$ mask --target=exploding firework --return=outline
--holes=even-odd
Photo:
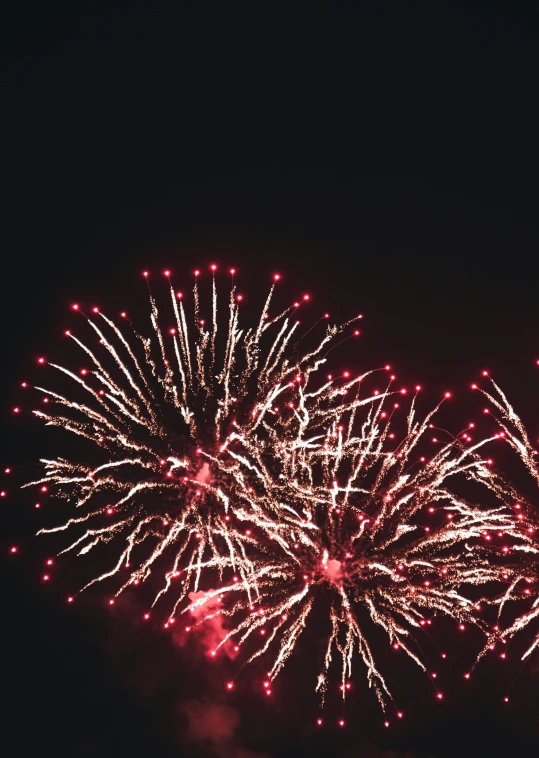
[[[153,602],[162,605],[167,628],[182,614],[194,614],[196,626],[222,618],[223,634],[215,649],[232,643],[250,661],[265,654],[272,658],[266,691],[293,651],[317,604],[328,608],[326,651],[315,687],[324,697],[333,660],[339,661],[341,696],[347,696],[355,656],[363,662],[369,683],[385,710],[392,697],[369,640],[373,628],[380,627],[392,647],[403,650],[424,672],[430,670],[419,644],[421,631],[437,616],[449,617],[459,627],[476,626],[486,635],[486,650],[502,640],[501,626],[484,619],[483,607],[500,613],[522,595],[521,582],[537,553],[534,526],[515,509],[516,490],[495,470],[484,452],[490,444],[508,442],[537,477],[537,468],[526,432],[501,392],[489,398],[502,415],[494,433],[476,441],[474,425],[452,435],[435,426],[436,415],[450,393],[427,416],[417,413],[418,392],[397,388],[389,366],[374,372],[327,374],[327,356],[340,342],[358,335],[357,317],[341,326],[330,325],[327,314],[303,331],[296,313],[308,295],[273,316],[272,309],[276,278],[257,320],[247,329],[240,321],[242,298],[232,282],[224,320],[220,319],[214,267],[206,322],[196,273],[191,305],[171,286],[166,316],[150,290],[150,336],[139,335],[125,312],[118,323],[94,307],[87,316],[77,304],[72,307],[85,318],[92,342],[66,331],[89,364],[75,372],[40,357],[39,363],[58,372],[69,385],[64,393],[36,386],[47,409],[33,411],[47,425],[60,427],[94,445],[99,460],[83,463],[65,459],[43,460],[44,475],[25,486],[40,488],[51,503],[65,501],[71,513],[60,524],[40,531],[72,535],[62,553],[90,554],[98,567],[109,563],[83,587],[108,580],[117,582],[109,603],[133,585],[150,584]],[[508,624],[502,635],[509,639],[539,614],[536,603],[531,611]],[[383,389],[372,387],[381,375]]]
[[[262,634],[263,642],[257,645],[249,660],[274,650],[268,681],[277,677],[320,601],[330,608],[326,650],[316,687],[324,699],[333,658],[338,657],[343,699],[351,686],[352,664],[357,653],[363,662],[369,683],[385,710],[392,697],[368,640],[375,625],[385,632],[389,646],[405,652],[426,674],[430,670],[420,644],[420,632],[438,616],[452,619],[460,631],[476,626],[485,635],[485,646],[479,657],[505,643],[539,614],[538,605],[504,629],[501,624],[503,610],[531,593],[529,557],[536,557],[535,529],[515,498],[520,497],[510,482],[492,468],[493,460],[480,454],[484,448],[507,440],[537,477],[532,450],[522,425],[497,387],[501,400],[488,396],[515,428],[500,422],[501,429],[478,441],[471,439],[475,424],[454,436],[435,427],[433,422],[441,404],[424,418],[418,418],[415,407],[419,386],[409,406],[399,440],[391,430],[398,427],[399,405],[390,384],[386,391],[359,397],[364,375],[343,384],[347,392],[354,390],[355,400],[342,402],[338,415],[315,445],[291,445],[283,463],[289,463],[288,474],[303,498],[307,522],[316,526],[295,543],[292,536],[278,549],[267,545],[256,566],[255,584],[225,585],[197,598],[189,607],[203,620],[214,616],[216,597],[226,604],[217,611],[228,617],[229,629],[221,644],[233,639],[243,644],[254,635]],[[437,447],[429,457],[419,454],[427,439]],[[467,490],[481,505],[461,494]],[[201,612],[207,602],[211,610],[204,616]],[[299,393],[309,395],[304,382]],[[490,608],[496,615],[486,619]],[[538,645],[537,639],[526,655]]]

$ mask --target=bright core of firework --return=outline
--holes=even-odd
[[[537,468],[526,432],[496,384],[489,398],[501,416],[491,437],[476,440],[470,427],[454,435],[436,428],[433,418],[450,393],[426,417],[417,413],[417,394],[397,387],[389,369],[327,375],[327,356],[338,343],[358,335],[357,317],[341,326],[329,325],[327,314],[305,331],[296,316],[307,295],[275,316],[271,309],[277,275],[257,321],[244,327],[239,318],[243,300],[233,283],[221,318],[213,266],[208,319],[203,318],[197,271],[191,307],[171,284],[165,317],[150,290],[150,336],[138,335],[124,312],[118,324],[95,307],[85,317],[93,340],[89,343],[70,331],[65,334],[80,348],[87,365],[76,372],[40,358],[73,385],[64,392],[37,387],[47,408],[33,412],[48,425],[58,426],[95,444],[102,459],[87,464],[65,459],[43,460],[45,475],[25,486],[38,486],[47,497],[67,500],[72,516],[44,533],[63,532],[73,536],[61,553],[76,551],[80,556],[104,547],[110,564],[85,586],[115,577],[115,598],[128,588],[148,581],[155,592],[153,603],[166,604],[166,626],[190,611],[200,625],[218,615],[225,621],[225,633],[217,648],[231,642],[250,660],[267,653],[271,658],[269,682],[277,676],[312,618],[316,603],[327,603],[327,648],[315,685],[324,697],[333,660],[338,659],[343,698],[350,686],[353,661],[358,656],[383,709],[392,698],[369,641],[373,625],[382,628],[391,646],[404,651],[425,673],[429,671],[419,644],[420,630],[438,616],[451,617],[461,629],[473,625],[485,632],[485,650],[517,633],[539,615],[539,602],[502,632],[482,619],[481,608],[490,606],[500,615],[509,602],[522,599],[522,585],[537,554],[533,519],[515,511],[516,490],[496,471],[482,450],[493,441],[508,442],[537,477]],[[381,372],[384,388],[372,388]]]

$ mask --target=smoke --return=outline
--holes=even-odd
[[[341,568],[341,562],[335,559],[327,561],[326,572],[329,581],[334,583],[340,578]]]
[[[218,650],[219,644],[223,641],[228,631],[224,623],[219,598],[213,598],[191,612],[192,622],[188,634],[196,636],[207,657],[212,658],[216,655],[225,654],[229,659],[233,659],[238,655],[238,650],[233,641],[228,639]],[[198,592],[191,592],[188,596],[192,603],[199,598],[205,596],[207,592],[202,591]],[[174,636],[176,643],[183,647],[186,641],[184,632]],[[202,617],[206,618],[201,623],[197,623]]]
[[[197,472],[196,479],[197,482],[205,484],[209,482],[211,478],[210,466],[207,462],[202,465],[201,469]]]
[[[229,705],[198,700],[190,700],[182,703],[179,709],[188,717],[188,732],[187,737],[189,741],[205,748],[208,754],[222,758],[269,758],[264,754],[256,753],[239,745],[237,734],[240,724],[240,717],[238,712]]]

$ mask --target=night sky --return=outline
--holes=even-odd
[[[12,418],[11,407],[23,401],[17,384],[35,376],[37,354],[63,356],[62,331],[74,323],[68,306],[73,300],[120,309],[146,308],[141,270],[171,268],[181,282],[199,265],[236,266],[242,290],[254,298],[278,270],[289,295],[311,292],[313,313],[326,309],[342,318],[364,312],[362,345],[350,354],[351,365],[391,362],[402,376],[423,383],[433,404],[444,389],[468,399],[468,386],[485,366],[493,372],[533,431],[537,432],[539,335],[539,161],[538,56],[539,12],[533,3],[360,0],[307,1],[65,2],[6,3],[1,11],[2,200],[2,279],[1,466],[26,464],[53,451],[55,441],[32,421]],[[517,655],[505,665],[501,686],[498,662],[482,665],[473,684],[451,687],[443,704],[434,701],[428,681],[407,668],[400,684],[407,720],[389,733],[368,696],[350,703],[347,729],[314,729],[313,669],[305,649],[282,677],[271,706],[248,688],[231,698],[222,692],[222,674],[194,649],[180,648],[119,610],[111,614],[96,595],[67,608],[61,573],[45,588],[38,576],[48,545],[31,539],[40,521],[16,493],[0,509],[2,600],[2,742],[7,754],[79,758],[213,756],[220,758],[276,758],[298,756],[349,758],[454,758],[539,755],[539,659],[521,671]],[[509,707],[503,704],[504,685],[516,677]],[[14,541],[26,545],[15,561],[7,553]],[[458,655],[469,661],[472,649],[459,642]]]

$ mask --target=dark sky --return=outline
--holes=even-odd
[[[168,266],[181,274],[214,261],[237,266],[244,289],[282,270],[291,293],[308,288],[319,306],[344,316],[365,313],[363,346],[368,363],[391,362],[434,392],[451,387],[458,395],[485,365],[495,373],[531,424],[536,424],[539,288],[538,14],[536,4],[496,2],[290,0],[267,2],[51,2],[4,3],[1,14],[2,200],[2,466],[39,457],[48,441],[34,427],[12,423],[10,408],[18,401],[17,382],[31,371],[37,350],[62,351],[57,335],[71,322],[67,307],[73,298],[128,306],[141,296],[140,270]],[[469,696],[456,691],[442,708],[433,706],[424,681],[410,677],[408,722],[391,734],[383,733],[369,707],[358,703],[358,726],[313,734],[310,706],[293,694],[296,683],[303,698],[302,667],[284,683],[281,706],[238,699],[224,708],[214,674],[160,637],[92,605],[66,613],[60,588],[45,589],[35,577],[44,547],[32,541],[23,560],[2,562],[2,617],[3,747],[12,755],[164,757],[205,755],[189,712],[205,713],[214,741],[205,743],[221,758],[276,758],[295,755],[396,758],[533,755],[539,752],[538,674],[522,673],[515,687],[512,707],[502,710],[488,666]],[[39,523],[20,514],[13,499],[0,513],[0,541],[4,556],[11,541],[28,537]]]

